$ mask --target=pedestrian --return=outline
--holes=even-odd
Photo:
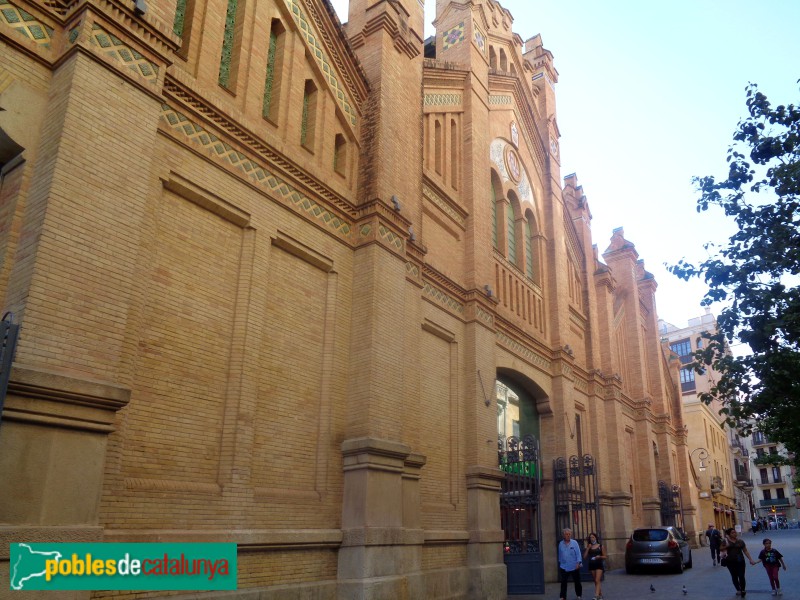
[[[583,556],[584,561],[588,559],[589,569],[594,582],[595,591],[595,595],[591,600],[603,600],[602,587],[602,579],[604,571],[604,561],[607,559],[603,545],[599,543],[599,539],[595,533],[590,533],[587,539],[587,546]]]
[[[751,529],[754,535],[759,531],[760,521],[754,518],[751,523],[752,524],[752,528]]]
[[[568,579],[571,578],[574,582],[575,592],[578,600],[582,599],[582,586],[580,578],[580,569],[582,565],[582,557],[580,548],[578,544],[572,537],[572,530],[566,527],[562,532],[563,539],[558,545],[559,578],[561,583],[560,594],[561,600],[566,600]]]
[[[711,552],[713,566],[715,566],[720,559],[720,547],[722,539],[721,532],[711,523],[709,523],[705,534],[708,539]]]
[[[771,540],[767,538],[763,540],[764,547],[759,554],[758,559],[763,565],[767,573],[771,587],[773,596],[782,595],[779,578],[779,572],[781,565],[786,571],[786,566],[781,553],[777,550],[773,548]]]
[[[728,567],[737,596],[746,596],[746,581],[745,574],[746,568],[745,555],[752,565],[757,564],[752,558],[743,540],[738,538],[738,534],[734,528],[730,528],[725,531],[725,536],[721,544],[722,558],[721,564]]]

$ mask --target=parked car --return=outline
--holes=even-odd
[[[634,530],[626,545],[625,556],[625,567],[627,573],[632,573],[641,568],[648,567],[664,567],[681,574],[685,568],[692,568],[692,555],[687,536],[677,528],[672,526],[656,526],[658,527],[641,528]]]

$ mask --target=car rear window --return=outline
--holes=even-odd
[[[633,531],[633,541],[663,541],[667,539],[668,535],[668,531],[661,529],[641,529]]]

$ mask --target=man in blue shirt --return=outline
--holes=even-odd
[[[580,600],[582,595],[582,586],[580,578],[580,569],[582,565],[582,555],[580,547],[576,541],[572,539],[572,533],[571,529],[567,528],[562,531],[563,539],[558,545],[559,579],[561,583],[560,600],[566,600],[567,592],[568,578],[572,578],[574,582],[576,597]]]

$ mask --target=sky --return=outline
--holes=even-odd
[[[544,47],[552,52],[559,79],[556,85],[557,121],[561,135],[562,177],[576,172],[592,211],[592,235],[601,253],[607,248],[614,228],[621,227],[658,283],[656,302],[659,316],[680,328],[705,311],[700,305],[706,287],[701,281],[683,282],[667,271],[663,263],[674,264],[683,258],[698,262],[709,255],[703,246],[709,242],[724,243],[734,230],[732,222],[716,209],[698,215],[692,176],[726,176],[726,154],[738,121],[746,116],[745,89],[749,82],[756,82],[774,105],[800,102],[800,0],[647,0],[500,0],[514,17],[513,30],[525,40],[541,33]],[[425,0],[426,37],[434,34],[435,0]],[[332,0],[342,22],[347,21],[348,0]]]

